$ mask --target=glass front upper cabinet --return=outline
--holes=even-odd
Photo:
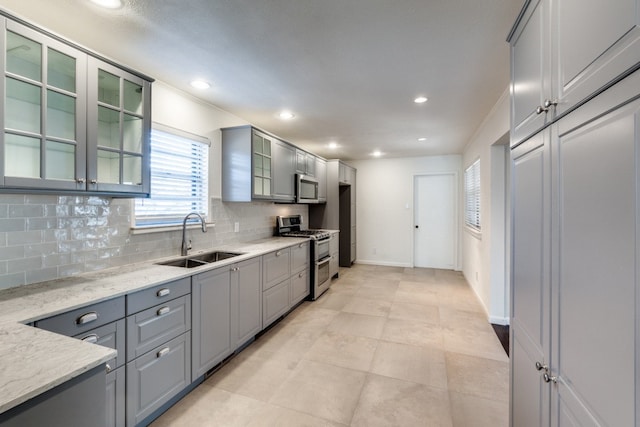
[[[5,29],[2,34],[4,41],[4,84],[0,90],[5,103],[2,118],[3,134],[0,142],[3,159],[0,165],[2,186],[16,188],[84,190],[86,179],[86,118],[85,114],[86,98],[86,54],[69,46],[22,25],[6,19],[2,19]]]
[[[253,191],[253,198],[270,198],[272,194],[272,172],[271,139],[261,133],[254,130],[252,134],[253,174],[253,181],[252,185]]]
[[[149,110],[150,100],[150,83],[139,77],[94,58],[89,58],[89,156],[90,162],[88,166],[89,190],[117,192],[149,193],[148,168],[150,120]]]

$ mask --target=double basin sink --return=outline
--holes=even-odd
[[[162,262],[156,263],[158,265],[162,265],[186,268],[192,268],[210,264],[231,258],[241,255],[241,253],[237,253],[221,251],[213,251],[196,255],[177,258]]]

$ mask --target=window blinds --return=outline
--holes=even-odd
[[[464,178],[465,180],[465,224],[479,231],[481,227],[480,196],[480,159],[478,159],[465,170]]]
[[[136,199],[135,206],[135,225],[141,227],[181,224],[184,217],[191,212],[196,212],[206,217],[208,213],[208,173],[209,141],[205,138],[193,135],[163,126],[154,124],[151,134],[151,143],[150,168],[151,172],[150,199]]]

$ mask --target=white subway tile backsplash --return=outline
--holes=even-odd
[[[80,196],[22,195],[0,195],[0,289],[55,279],[87,272],[165,257],[179,255],[181,231],[175,231],[133,235],[130,231],[132,204],[130,200]],[[266,202],[246,203],[222,203],[218,198],[211,202],[209,221],[215,223],[215,227],[209,227],[207,233],[202,233],[199,228],[189,229],[187,235],[192,241],[193,250],[208,250],[224,244],[243,242],[269,237],[274,234],[275,220],[276,215],[299,214],[307,216],[308,210],[306,205],[278,205]],[[239,222],[240,232],[234,232],[234,222]]]

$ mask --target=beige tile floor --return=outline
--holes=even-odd
[[[341,269],[340,277],[318,301],[304,303],[234,358],[151,425],[155,427],[170,426],[368,426],[453,426],[508,426],[508,359],[486,318],[477,298],[460,273],[442,270],[355,265],[349,269]]]

